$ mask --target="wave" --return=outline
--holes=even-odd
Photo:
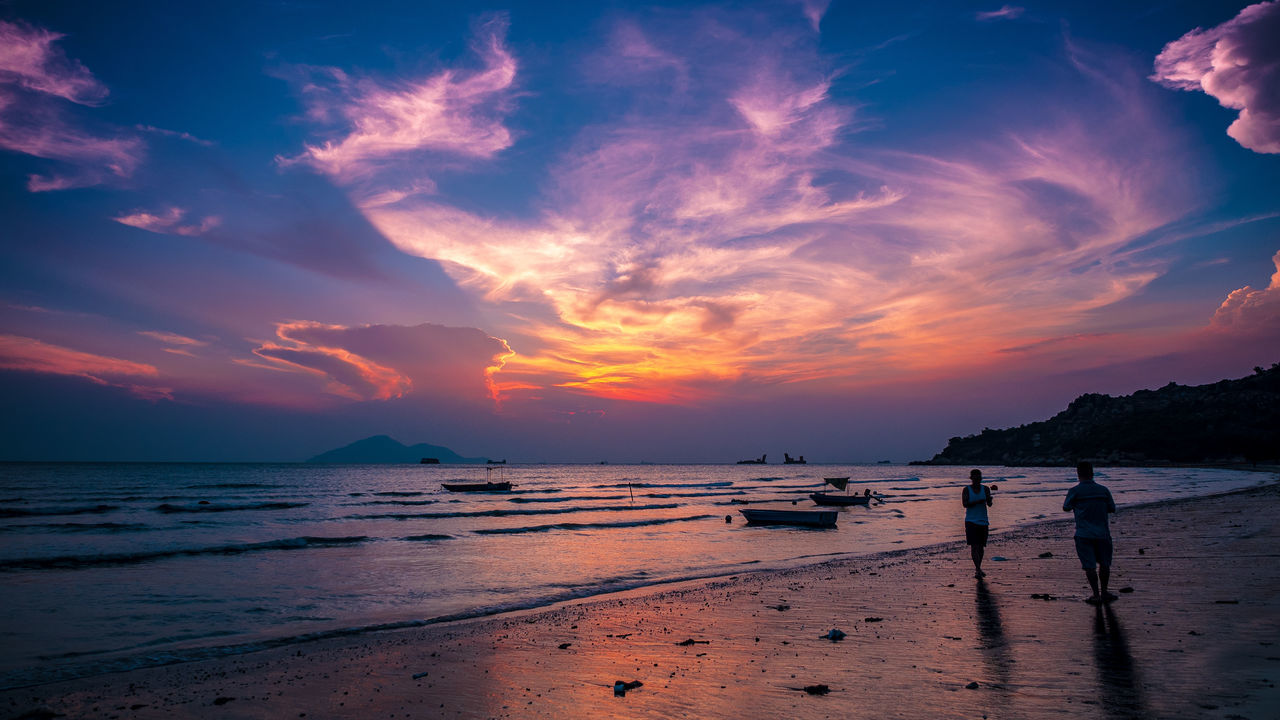
[[[104,566],[137,564],[174,557],[187,557],[209,555],[235,555],[254,552],[321,548],[359,544],[369,540],[368,536],[324,537],[303,536],[292,538],[253,543],[122,553],[87,555],[71,555],[0,560],[0,571],[59,569],[78,569]]]
[[[420,496],[425,494],[424,492],[416,491],[383,491],[381,492],[373,492],[372,495],[379,496],[405,497]]]
[[[117,510],[120,506],[100,504],[99,505],[68,508],[53,507],[49,508],[0,508],[0,518],[29,517],[37,517],[90,514],[103,514]]]
[[[226,512],[249,510],[280,510],[304,507],[310,503],[272,502],[257,503],[237,505],[217,504],[175,505],[166,503],[152,509],[155,511],[168,514],[179,513]]]
[[[182,486],[186,489],[276,489],[284,487],[289,487],[274,484],[245,482],[230,482],[226,483],[197,484]]]
[[[536,498],[516,497],[508,498],[507,501],[513,503],[553,503],[573,501],[592,500],[623,500],[628,498],[628,495],[609,495],[605,496],[591,495],[579,495],[577,496],[570,496],[547,498]]]
[[[158,529],[153,526],[142,523],[108,523],[54,523],[20,524],[0,526],[0,532],[12,532],[16,531],[39,532],[134,532]]]
[[[747,494],[745,490],[740,489],[724,492],[704,492],[682,493],[647,493],[642,496],[644,497],[661,499],[668,498],[683,498],[712,497],[738,495],[743,495]]]
[[[478,517],[495,517],[537,515],[546,515],[601,511],[614,512],[677,508],[679,504],[660,504],[613,506],[530,509],[495,509],[491,510],[426,513],[396,513],[355,515],[345,516],[349,519],[393,519],[398,520]]]
[[[424,534],[422,535],[409,536],[400,538],[403,541],[431,541],[449,539],[453,539],[454,536],[442,534]]]
[[[600,486],[603,487],[611,487],[620,488],[624,487],[643,488],[699,488],[728,487],[734,485],[734,481],[716,481],[718,482],[698,483],[658,483],[636,482],[626,482]]]
[[[380,505],[417,506],[435,504],[440,501],[434,500],[373,500],[356,503],[347,503],[347,505],[361,506]]]
[[[718,516],[705,514],[695,516],[631,521],[624,521],[612,523],[560,523],[514,528],[493,528],[476,530],[476,534],[517,534],[558,530],[572,530],[626,528],[668,524],[672,523],[699,520],[710,518]]]

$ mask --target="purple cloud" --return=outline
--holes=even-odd
[[[196,224],[182,224],[186,212],[183,208],[171,207],[161,213],[155,214],[139,210],[129,214],[112,218],[116,222],[159,234],[173,234],[192,237],[202,235],[221,224],[221,219],[216,216],[207,216]]]
[[[72,166],[74,171],[29,176],[28,189],[33,193],[99,184],[110,176],[129,177],[140,162],[143,146],[139,139],[126,137],[103,137],[78,129],[64,119],[58,105],[61,100],[91,106],[103,103],[109,91],[80,63],[66,57],[54,44],[63,36],[44,29],[0,21],[0,148],[42,158],[60,161]]]
[[[1025,8],[1006,4],[997,10],[991,11],[985,11],[976,13],[976,18],[980,21],[1005,20],[1012,20],[1021,17],[1025,12]]]
[[[302,155],[281,159],[282,164],[306,163],[346,183],[363,178],[382,166],[421,153],[436,153],[454,157],[487,158],[512,145],[513,139],[503,122],[518,64],[505,46],[506,20],[494,19],[484,25],[471,46],[484,65],[479,71],[441,70],[433,75],[411,82],[380,82],[370,78],[356,79],[336,68],[315,68],[302,88],[310,119],[327,122],[337,119],[342,123],[334,138],[315,145],[307,145]]]
[[[1151,79],[1169,88],[1191,91],[1201,91],[1217,99],[1222,106],[1241,111],[1226,133],[1242,146],[1259,153],[1280,153],[1280,0],[1271,0],[1246,7],[1233,19],[1207,30],[1198,28],[1167,44],[1155,60],[1155,71]]]

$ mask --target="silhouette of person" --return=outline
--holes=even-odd
[[[1109,592],[1108,588],[1113,552],[1113,545],[1109,527],[1108,514],[1117,511],[1110,490],[1094,481],[1092,463],[1081,462],[1076,465],[1079,483],[1068,491],[1063,507],[1063,511],[1073,511],[1076,523],[1074,539],[1077,553],[1093,593],[1086,601],[1094,604],[1110,602],[1119,596]]]
[[[971,484],[962,489],[962,502],[966,509],[965,520],[965,530],[966,542],[970,547],[971,555],[975,568],[975,577],[980,578],[986,576],[981,567],[988,538],[989,524],[987,508],[994,504],[990,489],[982,486],[982,474],[980,470],[975,469],[970,472]]]
[[[1105,715],[1114,718],[1146,718],[1151,716],[1141,690],[1142,686],[1135,662],[1129,650],[1126,634],[1111,605],[1097,605],[1095,614],[1093,640],[1096,670],[1098,676],[1101,705]]]

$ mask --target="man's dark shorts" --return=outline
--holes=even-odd
[[[1088,570],[1096,569],[1098,565],[1109,568],[1112,564],[1113,550],[1112,540],[1108,538],[1088,538],[1074,537],[1077,554],[1082,564],[1083,569]]]
[[[989,526],[965,521],[965,534],[967,544],[973,546],[986,546],[988,538]]]

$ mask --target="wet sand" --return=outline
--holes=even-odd
[[[544,609],[416,629],[327,640],[239,656],[146,669],[0,692],[0,717],[239,718],[522,718],[677,717],[710,718],[1272,718],[1280,716],[1280,485],[1212,497],[1121,510],[1113,521],[1116,555],[1112,586],[1121,598],[1104,610],[1081,602],[1089,590],[1074,554],[1069,520],[991,535],[984,581],[976,581],[963,543],[625,593]],[[620,696],[612,688],[618,680],[644,683]],[[835,627],[848,635],[838,643],[820,637]],[[827,694],[809,694],[805,686],[827,685]]]

